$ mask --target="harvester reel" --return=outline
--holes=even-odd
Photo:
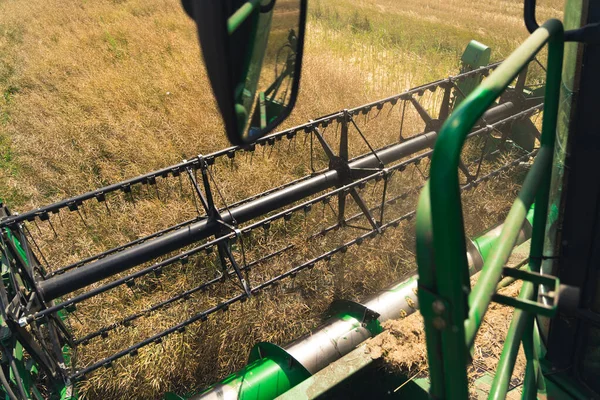
[[[126,356],[135,357],[144,347],[160,344],[170,335],[185,332],[190,325],[205,320],[269,289],[274,288],[365,243],[414,218],[410,203],[427,180],[427,167],[439,129],[452,110],[452,100],[464,95],[465,83],[479,82],[499,64],[490,64],[355,108],[343,110],[265,137],[247,148],[233,147],[193,158],[174,165],[21,214],[11,214],[5,206],[0,226],[2,230],[2,279],[0,290],[3,311],[2,342],[7,361],[20,345],[39,368],[38,376],[24,368],[12,372],[18,385],[10,386],[35,394],[35,385],[24,389],[21,382],[31,382],[43,376],[51,387],[68,386],[101,368],[109,368]],[[511,169],[517,168],[536,154],[535,139],[539,133],[530,119],[542,111],[541,100],[527,98],[524,79],[492,108],[469,135],[478,151],[463,158],[461,169],[463,176],[462,190],[467,191]],[[112,219],[120,212],[150,200],[167,203],[181,198],[191,205],[188,219],[67,264],[56,262],[45,249],[62,240],[61,235],[77,223],[81,225],[76,232],[94,232],[94,218]],[[70,325],[77,322],[77,313],[93,297],[125,290],[144,292],[148,280],[158,286],[172,270],[192,265],[206,279],[154,304],[75,337]],[[271,156],[274,148],[295,152],[305,142],[310,173],[295,180],[232,202],[218,168],[232,169],[234,163],[252,163],[255,158]],[[93,341],[104,340],[146,317],[187,301],[194,301],[194,311],[169,328],[158,331],[114,353],[80,365],[78,355]],[[354,302],[337,302],[335,311],[361,316],[363,323],[377,331],[379,314]],[[391,115],[396,119],[397,141],[382,144],[375,125]],[[265,350],[289,361],[283,349],[261,344],[251,353],[259,360]],[[311,232],[298,234],[297,228],[310,225]],[[306,253],[299,248],[300,243],[308,243]],[[499,153],[507,156],[500,165]]]

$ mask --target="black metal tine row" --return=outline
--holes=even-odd
[[[202,215],[182,222],[162,230],[113,248],[70,264],[55,270],[47,274],[47,277],[50,277],[61,274],[69,270],[80,267],[86,264],[97,260],[126,249],[133,246],[161,236],[167,233],[180,229],[207,218],[207,215]],[[275,187],[264,192],[246,198],[237,202],[229,204],[228,207],[235,207],[254,200],[262,196],[264,196],[300,182],[309,178],[311,176],[306,176],[287,183],[283,185]],[[218,212],[224,212],[226,208],[221,208]]]
[[[75,340],[74,343],[76,345],[80,344],[85,345],[89,344],[90,340],[99,336],[103,338],[107,338],[109,332],[121,326],[128,326],[135,320],[160,309],[164,309],[180,300],[188,301],[190,296],[198,292],[204,292],[213,285],[220,282],[224,282],[227,278],[235,276],[235,271],[229,270],[225,273],[220,273],[214,278],[197,286],[182,292],[165,300],[159,302],[145,309],[124,318],[107,326],[103,327],[80,338]],[[248,271],[260,264],[284,253],[294,247],[293,245],[288,245],[278,250],[239,267],[243,271]]]
[[[219,311],[227,311],[233,304],[247,300],[247,294],[241,293],[208,309],[196,314],[176,325],[160,332],[127,348],[73,373],[69,378],[73,380],[78,380],[90,373],[102,367],[109,368],[113,366],[113,362],[128,355],[134,357],[138,355],[140,349],[151,344],[160,344],[166,336],[175,333],[184,333],[187,326],[199,321],[203,322],[207,321],[209,316]],[[397,228],[401,222],[411,220],[417,212],[413,210],[380,226],[380,234],[375,228],[337,247],[307,261],[281,274],[255,286],[250,290],[253,296],[258,295],[266,289],[277,287],[282,280],[296,277],[301,271],[313,269],[317,263],[330,261],[334,255],[346,253],[350,247],[362,245],[366,241],[385,233],[388,228]],[[468,191],[476,188],[478,184],[489,180],[529,159],[537,154],[537,149],[512,161],[468,184],[461,186],[461,191]]]
[[[323,236],[332,231],[335,231],[343,226],[338,222],[336,223],[310,235],[305,239],[308,241],[320,236]],[[404,200],[409,196],[411,192],[417,192],[422,187],[417,187],[398,195],[385,200],[384,205],[393,205],[399,200]],[[361,212],[358,212],[344,219],[343,222],[345,224],[356,221],[365,215]],[[369,211],[372,212],[379,210],[383,207],[379,204],[370,208]]]
[[[508,139],[508,135],[500,131],[499,128],[509,123],[526,118],[531,118],[543,110],[543,103],[530,109],[521,112],[514,115],[515,118],[511,121],[505,120],[501,120],[494,124],[485,126],[484,129],[490,134],[485,136],[481,152],[475,161],[465,164],[462,160],[459,166],[459,172],[466,178],[466,182],[460,185],[466,185],[473,182],[476,183],[481,172],[482,164],[484,160],[488,160],[497,155],[500,154]],[[488,140],[493,132],[497,132],[502,135],[496,148],[492,151],[488,146]],[[470,168],[475,167],[475,173],[471,174]],[[522,151],[526,151],[517,146]]]
[[[396,104],[398,100],[408,100],[412,94],[421,95],[427,91],[433,91],[440,87],[459,82],[474,76],[486,76],[502,63],[498,62],[453,76],[416,87],[396,95],[379,100],[354,108],[346,110],[353,115],[366,112],[364,110],[370,110],[386,103]],[[336,113],[335,117],[342,117]],[[319,122],[319,120],[315,120],[314,122]]]
[[[116,360],[125,356],[129,355],[133,357],[138,355],[138,350],[150,344],[158,344],[162,343],[163,338],[173,333],[184,333],[187,326],[198,321],[206,321],[210,315],[219,311],[226,311],[232,304],[245,299],[247,294],[243,293],[202,312],[195,315],[187,320],[180,323],[151,337],[144,340],[133,346],[112,355],[70,375],[69,379],[73,381],[80,379],[91,372],[102,367],[108,368],[112,367],[112,363]]]
[[[224,281],[225,276],[221,275],[205,283],[171,298],[163,301],[144,310],[125,318],[118,322],[114,323],[109,326],[101,328],[95,332],[89,334],[82,338],[75,341],[76,344],[81,343],[85,345],[91,339],[98,336],[104,337],[108,331],[115,329],[119,326],[123,326],[128,324],[135,319],[166,306],[182,298],[189,298],[189,295],[198,291],[203,291],[213,284]],[[267,255],[257,260],[251,262],[246,265],[241,266],[241,271],[248,271],[255,266],[275,256],[280,255],[294,247],[292,244],[287,246],[273,253]],[[386,204],[394,204],[397,200],[406,198],[408,193],[386,200]],[[311,236],[305,240],[309,240],[320,235],[322,235],[334,229],[328,229],[325,231],[321,231]],[[363,215],[361,212],[347,219],[348,222],[354,220]],[[381,208],[381,205],[369,210],[372,211]],[[228,271],[229,276],[233,275],[235,271]],[[326,198],[320,201],[325,202],[330,198]],[[262,225],[267,230],[268,225]],[[418,157],[416,163],[422,158]],[[392,175],[391,171],[388,176]],[[413,190],[418,190],[418,188]]]
[[[76,304],[122,285],[133,285],[136,279],[151,273],[159,274],[164,267],[180,262],[185,263],[189,257],[202,251],[211,252],[214,247],[220,243],[235,239],[236,235],[232,232],[213,240],[128,275],[57,304],[27,317],[27,322],[39,320],[48,315],[64,309],[74,312]],[[240,229],[241,233],[246,234],[258,228],[267,229],[273,221],[280,219],[289,220],[294,212],[300,212],[307,213],[311,211],[313,205],[325,201],[342,192],[346,192],[355,187],[359,188],[370,181],[379,179],[398,170],[403,171],[410,163],[417,163],[424,158],[430,156],[431,150],[421,155],[412,158],[394,166],[378,172],[349,184],[284,210]]]
[[[434,91],[438,88],[446,86],[473,76],[486,76],[500,64],[495,63],[461,74],[410,89],[405,92],[347,110],[336,112],[301,125],[268,135],[260,139],[254,144],[244,147],[234,146],[203,156],[204,161],[210,166],[214,164],[216,159],[226,156],[230,159],[234,158],[237,151],[253,152],[257,146],[273,145],[284,138],[293,139],[299,132],[310,133],[316,127],[325,127],[332,122],[341,120],[346,113],[352,115],[365,114],[374,109],[379,111],[387,104],[395,105],[399,100],[408,100],[414,95],[421,95],[427,91]],[[20,214],[5,217],[0,222],[0,228],[7,227],[23,221],[31,222],[37,219],[44,221],[49,220],[51,214],[56,214],[62,209],[67,209],[72,212],[79,212],[83,202],[95,199],[99,202],[105,202],[107,194],[118,191],[131,194],[133,185],[142,184],[155,185],[158,178],[177,177],[188,168],[196,170],[201,169],[201,162],[197,157],[180,163],[76,196],[39,208]]]
[[[379,210],[384,206],[394,204],[399,200],[404,200],[412,193],[418,193],[425,185],[419,185],[409,190],[385,200],[382,204],[377,205],[370,208],[369,211],[372,212]],[[476,187],[480,182],[484,182],[492,177],[496,176],[497,172],[495,171],[480,178],[478,172],[472,181],[464,185],[464,189],[467,190],[472,187]],[[342,227],[342,225],[338,222],[308,236],[305,240],[310,240],[316,237],[325,235]],[[354,221],[364,216],[363,212],[359,212],[342,220],[344,224]],[[527,153],[512,162],[509,166],[514,166],[531,156],[531,153]],[[530,112],[524,111],[526,117],[531,117],[539,109],[535,109]],[[500,121],[495,125],[500,126],[510,121]],[[426,153],[426,157],[430,158],[432,152],[430,151]],[[485,156],[485,147],[482,150],[482,156]],[[522,117],[524,115],[516,115],[517,119]],[[484,132],[490,133],[489,127],[485,127],[488,129]],[[480,165],[480,162],[476,162],[472,165]],[[494,154],[498,152],[497,150],[489,154]],[[417,165],[421,158],[414,163]],[[498,128],[493,126],[494,130]],[[471,165],[467,165],[469,168]]]
[[[482,176],[477,179],[465,184],[461,186],[461,190],[467,191],[473,189],[477,188],[481,183],[486,182],[498,176],[503,172],[520,165],[522,163],[529,160],[537,155],[539,149],[534,149],[534,150],[518,157],[510,162]]]
[[[98,287],[43,310],[28,316],[25,319],[27,323],[35,320],[39,320],[48,315],[64,309],[70,311],[74,310],[76,304],[122,285],[132,285],[134,280],[148,274],[160,272],[165,267],[180,262],[187,262],[188,258],[193,255],[202,251],[211,252],[219,243],[223,243],[236,238],[235,232],[231,232],[186,251],[121,278]],[[339,193],[360,185],[383,175],[386,171],[381,171],[345,186],[339,188],[275,214],[259,221],[251,224],[240,229],[242,234],[246,234],[256,229],[268,227],[274,221],[280,219],[289,220],[294,212],[300,211],[307,213],[311,211],[313,204],[318,203]],[[393,167],[398,170],[402,165]],[[415,162],[411,158],[410,162]]]
[[[119,286],[126,285],[133,286],[136,279],[151,273],[160,276],[164,268],[179,262],[184,264],[188,262],[189,257],[203,251],[207,253],[212,253],[215,246],[232,238],[233,234],[229,234],[210,241],[166,259],[128,275],[103,285],[54,305],[36,313],[27,316],[24,320],[28,323],[32,321],[40,320],[46,316],[62,310],[66,310],[70,312],[74,311],[78,303],[96,296]]]
[[[76,304],[114,288],[123,285],[132,284],[134,280],[150,273],[156,272],[169,265],[179,262],[186,262],[189,256],[202,251],[210,252],[217,244],[237,238],[235,232],[229,232],[218,238],[210,241],[121,278],[98,287],[31,315],[25,318],[27,323],[36,320],[63,309],[72,310]],[[246,234],[256,229],[268,227],[272,222],[281,219],[290,220],[293,213],[301,211],[307,213],[311,211],[313,205],[327,200],[341,193],[346,193],[355,188],[360,188],[371,181],[383,178],[392,172],[405,170],[408,165],[420,163],[424,159],[430,157],[433,151],[429,150],[392,166],[375,172],[365,177],[283,210],[239,229],[242,234]],[[487,133],[491,133],[496,128],[512,121],[530,116],[542,109],[544,105],[538,105],[531,108],[469,133],[468,137],[473,137]]]
[[[161,236],[165,234],[187,226],[206,218],[206,216],[198,216],[154,233],[134,240],[117,247],[112,248],[108,250],[86,258],[60,268],[53,271],[49,272],[47,276],[50,277],[61,274],[69,270],[80,267],[88,263],[105,257],[111,254],[115,253],[133,246]]]

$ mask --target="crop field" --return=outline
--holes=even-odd
[[[194,24],[184,13],[178,0],[0,0],[0,198],[14,212],[22,212],[227,147],[223,126],[203,66]],[[520,0],[310,0],[300,95],[294,112],[284,127],[295,126],[313,118],[389,96],[415,86],[458,74],[463,49],[472,38],[492,47],[492,61],[502,60],[526,37]],[[251,299],[140,352],[135,358],[122,358],[111,369],[99,369],[80,383],[79,391],[89,399],[159,399],[164,392],[189,393],[210,385],[242,367],[252,346],[261,340],[283,345],[316,327],[333,299],[361,299],[411,274],[415,268],[411,222],[406,220],[398,230],[363,245],[360,253],[352,250],[295,278],[293,282]],[[111,200],[110,210],[100,203],[48,225],[31,228],[51,270],[197,216],[194,193],[175,178],[162,184]],[[214,179],[218,181],[221,207],[307,175],[328,165],[322,153],[311,156],[305,137],[289,143],[280,142],[270,149],[258,149],[252,157],[221,161],[214,169]],[[214,255],[208,254],[169,270],[161,280],[153,279],[89,300],[68,321],[78,338],[213,276],[208,273],[217,268]],[[251,279],[264,279],[306,256],[347,240],[344,232],[307,244],[304,237],[327,226],[336,216],[324,204],[315,211],[253,237],[247,250],[251,258],[290,244],[296,246],[290,256],[275,258],[252,272]],[[130,327],[118,327],[106,338],[91,341],[73,356],[83,366],[130,345],[138,338],[165,329],[193,311],[223,300],[239,289],[231,285],[151,315]],[[520,173],[505,175],[464,197],[469,235],[497,224],[505,216],[519,186]],[[376,149],[398,139],[399,109],[384,109],[386,115],[358,123]],[[562,16],[562,1],[549,0],[538,3],[538,20]],[[396,192],[424,184],[421,170],[397,178]],[[413,189],[406,202],[395,206],[402,213],[413,210],[418,192]],[[417,117],[406,121],[408,131],[420,133]],[[350,148],[353,156],[369,151],[363,142]],[[433,93],[424,103],[431,111],[440,103]],[[372,203],[377,201],[380,185],[364,196]]]

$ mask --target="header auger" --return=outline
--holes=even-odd
[[[352,250],[360,253],[360,246],[413,219],[417,195],[427,180],[430,157],[441,127],[454,108],[500,64],[482,65],[489,63],[489,49],[473,41],[465,53],[461,74],[413,88],[394,96],[311,120],[307,123],[263,137],[251,145],[224,149],[20,214],[14,214],[3,206],[2,239],[3,280],[0,290],[3,314],[3,359],[6,396],[20,398],[76,398],[76,384],[101,368],[110,368],[127,356],[134,358],[150,346],[163,346],[170,335],[184,333],[193,324],[203,322],[269,289],[293,292],[295,279],[316,266],[328,264]],[[527,73],[522,73],[511,87],[485,113],[467,137],[472,147],[460,160],[461,191],[469,191],[508,172],[526,168],[538,152],[534,142],[540,137],[535,122],[542,109],[543,84],[528,82]],[[268,362],[280,365],[285,359],[296,376],[270,394],[277,396],[353,349],[356,344],[381,331],[380,322],[416,308],[416,277],[400,284],[386,297],[377,296],[363,305],[344,300],[332,305],[330,322],[352,332],[357,314],[362,314],[357,335],[344,351],[325,355],[319,363],[307,362],[320,347],[313,342],[293,344],[285,350],[271,344],[260,344],[251,352],[249,369]],[[263,163],[279,151],[298,157],[274,161],[296,166],[294,179],[264,189],[266,182],[256,182],[259,191],[234,200],[226,188],[237,183],[222,179],[222,170],[235,171],[253,163]],[[149,233],[144,223],[155,228],[151,215],[140,223],[145,203],[163,203],[165,212],[177,206],[172,225],[159,227]],[[153,301],[134,311],[127,304],[122,315],[112,319],[102,316],[102,309],[132,296],[149,296]],[[168,326],[162,319],[151,332],[134,332],[142,318],[158,318],[170,310],[180,318]],[[109,233],[106,224],[119,233],[120,242],[113,247],[95,252],[94,236]],[[111,353],[85,354],[91,344],[122,336],[120,349]],[[477,240],[470,242],[469,253],[474,272],[482,268],[483,254]],[[87,327],[77,317],[86,307],[99,318]],[[68,254],[68,262],[59,262],[59,253]],[[204,395],[216,395],[220,384]],[[350,322],[339,319],[342,314],[353,318]],[[311,340],[320,341],[317,329]],[[164,288],[175,281],[180,282],[170,289]],[[256,398],[268,398],[267,391]]]

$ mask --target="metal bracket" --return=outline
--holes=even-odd
[[[418,287],[418,294],[420,311],[425,321],[429,320],[436,331],[442,331],[448,329],[456,329],[452,325],[452,321],[451,308],[445,299],[427,288],[419,284]],[[474,352],[474,346],[470,346],[468,350],[468,357],[473,358]]]
[[[432,318],[432,323],[435,329],[440,330],[447,329],[450,325],[451,321],[450,308],[447,301],[429,289],[419,284],[418,289],[419,305],[421,314],[426,318]]]
[[[202,155],[198,155],[204,188],[206,197],[204,196],[199,188],[194,175],[187,169],[196,192],[200,198],[209,220],[219,223],[228,232],[233,232],[240,243],[242,251],[242,256],[245,269],[248,270],[247,266],[242,235],[241,231],[235,225],[236,223],[232,216],[234,225],[230,225],[224,221],[219,211],[215,205],[210,185],[208,166]],[[227,243],[221,241],[217,245],[220,262],[225,273],[227,264],[226,260],[228,260],[234,270],[239,282],[247,297],[251,297],[251,289],[249,283],[242,275],[242,271],[231,250]],[[215,235],[215,239],[224,236],[223,229]]]
[[[247,297],[251,297],[251,289],[247,280],[242,276],[242,272],[240,267],[232,253],[230,248],[227,244],[220,242],[217,246],[221,263],[223,268],[226,269],[226,264],[225,259],[228,259],[233,268],[240,283]],[[228,224],[221,220],[218,220],[217,222],[234,232],[240,243],[244,268],[247,272],[248,269],[246,260],[245,251],[241,230]]]
[[[435,119],[429,115],[429,114],[419,102],[415,98],[411,96],[410,101],[413,105],[421,118],[425,123],[424,131],[426,132],[435,131],[439,131],[443,121],[440,121],[440,119]],[[446,94],[444,96],[444,102],[446,99]],[[447,90],[446,93],[449,93]]]
[[[370,175],[379,171],[383,168],[383,163],[379,159],[381,168],[370,170],[364,169],[359,170],[351,169],[348,160],[348,121],[352,122],[358,130],[358,128],[347,110],[344,110],[341,133],[339,155],[335,155],[332,149],[325,140],[317,127],[313,127],[313,133],[318,140],[329,160],[329,168],[337,171],[342,184],[346,184],[355,174],[362,175]],[[368,207],[354,187],[347,192],[343,191],[338,195],[338,222],[341,226],[345,224],[345,210],[346,196],[349,193],[357,204],[373,228],[379,233],[381,233],[381,229],[378,223],[372,215]],[[371,146],[367,143],[368,147],[372,150]],[[361,132],[361,136],[366,141],[364,137]]]
[[[58,378],[62,371],[57,364],[57,361],[50,357],[42,348],[28,331],[11,318],[6,319],[7,325],[13,334],[14,335],[13,340],[17,340],[27,351],[34,360],[53,378]]]
[[[506,277],[510,277],[540,286],[541,285],[554,288],[546,293],[539,293],[538,297],[542,297],[547,301],[548,305],[535,301],[506,296],[497,293],[492,296],[492,300],[500,304],[520,309],[527,312],[544,316],[552,317],[556,314],[558,306],[560,290],[560,282],[557,277],[545,275],[529,271],[505,267],[502,274]]]
[[[379,223],[375,220],[368,207],[358,193],[354,187],[350,191],[351,196],[358,205],[361,210],[371,225],[373,229],[380,233],[382,232]]]
[[[451,97],[454,85],[450,82],[444,86],[444,93],[442,101],[438,115],[438,119],[440,126],[443,124],[448,117],[450,113],[450,107]]]

